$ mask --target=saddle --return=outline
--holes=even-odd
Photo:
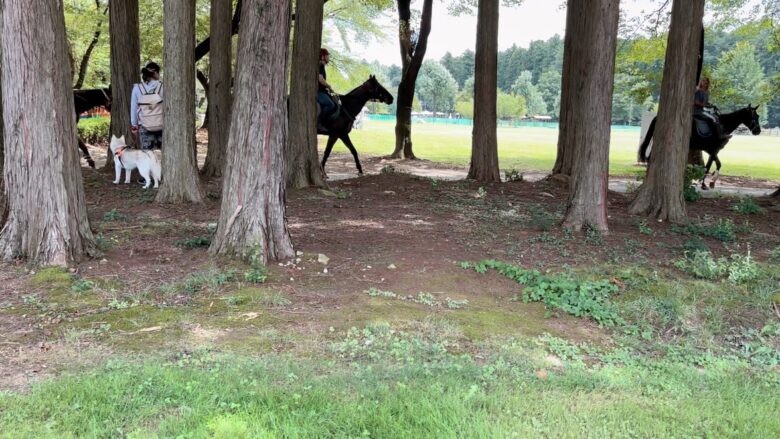
[[[693,119],[693,130],[701,139],[716,138],[722,138],[723,128],[720,122],[720,116],[718,112],[710,110],[706,110],[699,114],[694,114]]]

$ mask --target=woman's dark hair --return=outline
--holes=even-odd
[[[160,72],[160,67],[157,63],[153,62],[149,62],[141,71],[143,81],[146,82],[151,79],[153,75]]]

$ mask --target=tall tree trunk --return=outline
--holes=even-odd
[[[5,131],[8,148],[4,173],[9,214],[0,234],[0,258],[7,261],[22,257],[33,263],[64,266],[85,256],[95,254],[96,246],[88,221],[76,142],[76,131],[73,113],[74,104],[68,67],[66,37],[62,0],[37,1],[19,0],[4,0],[2,35],[15,35],[3,40],[2,82],[4,119],[9,125]]]
[[[90,42],[80,62],[77,79],[73,88],[81,89],[85,80],[90,59],[93,51],[99,40],[102,33],[103,19],[101,15],[96,24],[96,29]],[[95,0],[95,4],[96,10],[100,11],[103,6],[99,0]],[[102,13],[103,17],[107,13],[108,7],[106,6]]]
[[[646,180],[641,186],[635,199],[629,207],[629,213],[651,216],[661,220],[680,222],[686,219],[686,211],[683,195],[683,184],[691,127],[692,108],[691,101],[691,83],[695,80],[699,42],[701,34],[704,0],[674,0],[672,8],[671,27],[669,33],[657,122],[654,138],[653,153],[650,159]]]
[[[231,63],[232,59],[231,40],[231,0],[212,0],[211,13],[211,53],[209,63],[209,76],[207,116],[209,120],[209,141],[207,155],[202,174],[209,177],[222,177],[225,164],[225,154],[229,132],[231,96]]]
[[[286,183],[288,187],[297,189],[311,186],[326,187],[324,173],[320,164],[317,147],[317,108],[316,104],[317,84],[317,71],[313,66],[319,52],[323,22],[323,0],[298,0],[296,7],[291,68],[291,79],[288,120],[296,120],[289,124],[289,135],[286,153],[287,172]]]
[[[5,159],[4,152],[4,117],[2,93],[2,82],[0,79],[0,229],[4,225],[8,212],[8,206],[5,192],[4,175],[4,163]],[[0,1],[0,35],[2,35],[3,11],[2,1]],[[3,63],[2,50],[2,43],[0,40],[0,78],[2,75],[2,67]]]
[[[468,178],[486,182],[500,182],[500,174],[497,149],[497,67],[499,4],[499,0],[480,0],[478,7],[477,36],[475,60],[474,105],[474,124],[472,136],[472,154]]]
[[[290,18],[290,0],[245,0],[242,15],[243,24],[240,30],[237,74],[224,180],[220,215],[216,233],[210,248],[210,254],[237,256],[245,259],[253,253],[265,263],[271,260],[283,259],[294,255],[291,239],[286,226],[285,209],[284,154],[287,132],[287,112],[285,99]]]
[[[568,98],[569,111],[580,116],[569,120],[573,124],[566,127],[574,144],[564,146],[575,154],[567,213],[563,224],[565,228],[577,231],[589,226],[604,233],[608,232],[607,215],[607,196],[609,169],[609,153],[614,75],[619,15],[619,0],[568,0],[568,13],[576,12],[583,31],[576,36],[579,42],[574,48],[578,51],[571,54],[577,76],[570,83],[578,91]]]
[[[195,47],[194,61],[197,62],[210,52],[211,46],[211,37],[207,37]],[[238,34],[241,16],[242,2],[244,0],[237,0],[236,7],[231,23],[231,36]]]
[[[582,27],[584,23],[579,16],[581,5],[570,0],[567,4],[567,16],[564,40],[564,49],[561,82],[561,94],[559,122],[559,131],[556,160],[552,173],[570,176],[573,168],[575,151],[571,149],[576,145],[573,141],[575,133],[570,130],[578,117],[582,116],[573,112],[571,108],[571,99],[577,94],[576,85],[577,76],[575,55],[579,50],[579,36],[583,31]]]
[[[162,168],[164,181],[159,190],[156,200],[162,203],[202,202],[202,196],[199,186],[196,157],[194,153],[195,147],[195,65],[194,61],[195,21],[195,0],[164,0],[164,63],[166,71],[165,79],[164,122],[162,149],[163,153]]]
[[[396,143],[392,158],[400,158],[415,159],[412,146],[411,133],[412,122],[411,116],[416,80],[426,52],[428,39],[431,30],[432,10],[432,0],[424,0],[419,33],[416,42],[412,39],[414,32],[411,26],[411,15],[410,0],[397,0],[397,7],[399,15],[399,39],[402,64],[402,70],[401,81],[398,87],[396,121],[395,133],[396,137]]]
[[[109,2],[109,25],[111,60],[111,87],[112,91],[111,120],[111,133],[118,136],[124,136],[129,144],[134,144],[135,140],[130,130],[130,101],[133,84],[139,82],[140,62],[139,17],[138,0],[115,0]],[[109,148],[107,152],[106,169],[114,169],[113,156]]]

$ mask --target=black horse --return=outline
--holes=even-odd
[[[96,107],[105,107],[108,112],[111,108],[111,89],[110,88],[90,89],[81,89],[73,90],[74,98],[76,121],[77,125],[81,114]],[[78,136],[78,146],[90,167],[95,168],[95,164],[84,142]]]
[[[702,136],[696,126],[697,119],[694,118],[690,142],[690,150],[706,152],[709,156],[706,166],[705,176],[701,181],[702,189],[707,189],[705,181],[714,160],[717,167],[709,186],[713,189],[718,178],[721,165],[718,154],[730,140],[730,135],[741,125],[747,126],[753,135],[759,135],[761,131],[757,110],[759,106],[753,107],[749,105],[747,107],[731,113],[721,114],[719,118],[724,138],[719,137],[717,133],[712,132],[706,137]],[[646,162],[649,156],[648,147],[654,133],[656,118],[653,118],[645,137],[640,145],[639,156],[639,162]]]
[[[344,143],[353,155],[359,175],[364,174],[355,148],[348,135],[352,129],[355,118],[361,111],[368,101],[378,101],[387,104],[393,104],[393,97],[376,79],[372,74],[368,80],[347,94],[339,96],[341,105],[337,113],[321,123],[318,127],[318,134],[329,136],[322,161],[323,169],[335,143],[339,138]]]

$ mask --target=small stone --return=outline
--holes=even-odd
[[[72,267],[67,270],[71,273],[75,273],[77,272],[76,268],[72,268]]]
[[[396,195],[396,192],[395,191],[387,190],[389,191],[384,191],[384,194],[391,195]]]
[[[302,259],[300,258],[296,258],[295,261],[296,265],[297,264],[302,262]]]
[[[395,270],[397,268],[395,264],[389,264],[387,268],[391,270]]]
[[[327,274],[328,273],[328,269],[326,268],[324,268],[323,271],[324,274]]]
[[[108,263],[107,259],[103,258],[105,259],[101,259],[99,263],[102,265],[104,265]]]
[[[296,251],[296,256],[299,256],[300,257],[304,255],[305,254],[301,251]]]
[[[371,269],[373,267],[369,265],[366,266],[367,269]]]
[[[327,265],[330,259],[329,257],[328,257],[324,254],[318,254],[318,262],[324,265]]]

